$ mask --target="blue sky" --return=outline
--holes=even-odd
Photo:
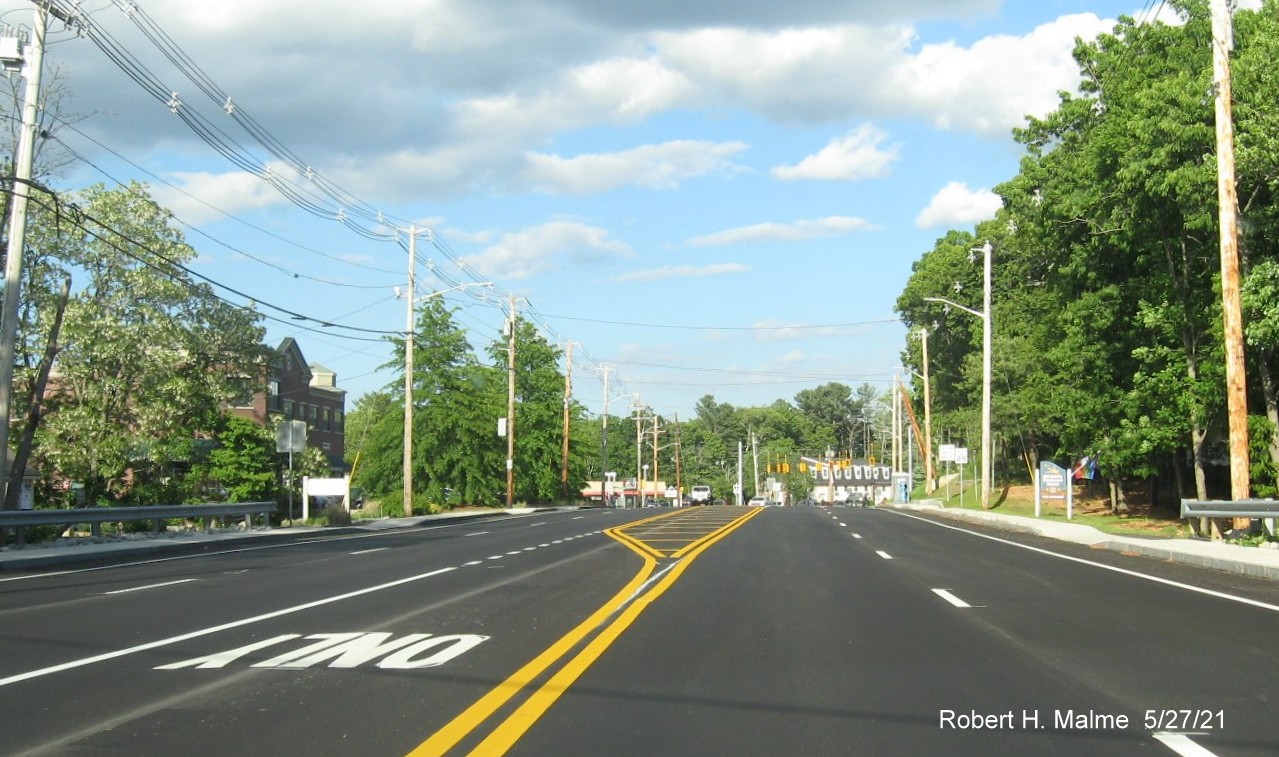
[[[215,152],[163,104],[123,74],[91,41],[53,27],[48,58],[69,93],[56,134],[75,158],[52,181],[62,189],[139,179],[187,226],[200,273],[250,296],[280,320],[268,322],[268,342],[294,336],[308,358],[336,371],[349,403],[396,380],[378,332],[403,331],[407,254],[395,241],[366,238],[410,225],[431,230],[418,242],[418,296],[467,280],[495,284],[444,293],[479,353],[499,335],[508,293],[552,342],[574,342],[573,395],[594,414],[604,410],[603,368],[609,366],[610,413],[624,415],[635,396],[664,415],[690,419],[696,399],[708,394],[739,407],[765,404],[832,381],[889,387],[906,337],[892,310],[915,262],[950,228],[970,229],[998,206],[989,188],[1014,175],[1020,153],[1009,134],[1026,113],[1044,114],[1078,78],[1070,52],[1075,38],[1109,30],[1120,13],[1148,20],[1164,4],[1137,0],[846,0],[631,2],[605,0],[411,0],[366,4],[322,0],[224,0],[191,8],[190,0],[139,0],[145,16],[300,165],[383,214],[384,225],[339,208],[364,234],[328,218],[341,206],[325,198],[319,215],[304,211],[264,180]],[[214,125],[284,186],[313,187],[196,88],[110,0],[89,0],[82,11],[191,113]],[[0,0],[4,23],[30,26],[32,3]],[[311,318],[298,321],[267,304]]]

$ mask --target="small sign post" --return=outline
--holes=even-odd
[[[306,422],[299,420],[291,420],[280,424],[276,430],[276,444],[277,452],[287,452],[289,456],[289,473],[286,485],[289,501],[289,521],[291,526],[293,519],[293,452],[304,452],[306,447]]]

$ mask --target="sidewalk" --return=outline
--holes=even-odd
[[[1051,538],[1118,552],[1145,556],[1279,581],[1279,549],[1240,546],[1222,541],[1212,541],[1203,539],[1123,536],[1108,534],[1090,526],[991,512],[942,507],[936,500],[925,500],[914,504],[886,504],[879,507],[922,512],[962,521],[984,522],[999,528],[1032,533]]]
[[[535,513],[536,508],[513,508],[509,509],[471,510],[405,518],[381,518],[376,520],[356,521],[349,527],[294,526],[273,528],[257,528],[247,531],[242,528],[220,529],[207,534],[201,531],[132,534],[118,537],[64,539],[20,547],[9,545],[0,550],[0,573],[60,567],[124,557],[147,559],[172,556],[220,547],[240,546],[257,543],[263,544],[311,533],[331,534],[391,530],[414,527],[427,523]]]

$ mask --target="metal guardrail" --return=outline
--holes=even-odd
[[[276,502],[250,502],[195,505],[168,505],[129,507],[105,507],[0,511],[0,529],[47,525],[67,525],[89,523],[93,536],[99,536],[103,522],[131,522],[151,520],[153,532],[160,532],[163,520],[180,518],[203,519],[205,533],[210,532],[213,518],[223,517],[243,517],[246,529],[252,528],[254,515],[263,515],[263,524],[269,528],[269,514],[275,512],[277,507]]]
[[[1279,518],[1279,500],[1271,499],[1223,500],[1205,500],[1181,499],[1181,518],[1208,517],[1269,518]]]

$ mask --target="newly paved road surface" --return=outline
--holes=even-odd
[[[425,527],[229,546],[212,553],[94,567],[0,574],[0,736],[5,754],[401,755],[405,754],[630,755],[1046,754],[1259,755],[1279,752],[1279,651],[1279,583],[879,509],[695,507],[680,509],[558,511]]]

